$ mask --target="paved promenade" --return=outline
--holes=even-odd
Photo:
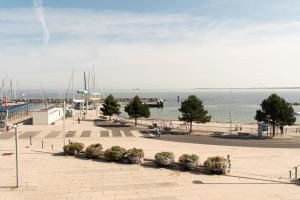
[[[92,121],[82,122],[79,126],[75,121],[67,120],[68,139],[81,142],[87,145],[98,142],[105,148],[115,145],[120,145],[126,148],[136,147],[143,148],[145,152],[145,157],[152,158],[157,151],[173,151],[177,158],[184,153],[195,153],[199,155],[202,163],[208,156],[221,155],[226,156],[231,154],[232,166],[231,173],[227,176],[214,176],[162,169],[151,166],[147,167],[103,162],[56,155],[55,152],[62,152],[63,138],[61,121],[51,126],[24,126],[20,128],[20,159],[21,187],[17,189],[13,187],[15,183],[15,155],[6,153],[14,153],[14,139],[10,133],[5,139],[3,134],[0,143],[0,200],[22,200],[85,199],[122,199],[133,200],[138,199],[147,200],[206,199],[252,199],[289,199],[298,200],[300,195],[300,186],[289,184],[288,173],[290,168],[300,163],[300,149],[278,148],[264,148],[208,145],[158,140],[147,137],[142,128],[133,128],[122,125],[102,124],[96,127]],[[30,135],[34,146],[28,148]],[[44,143],[41,149],[41,139]]]

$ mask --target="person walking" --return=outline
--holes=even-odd
[[[80,118],[78,116],[78,124],[80,124]]]
[[[161,131],[159,127],[156,127],[156,136],[159,137],[160,137],[161,133]]]

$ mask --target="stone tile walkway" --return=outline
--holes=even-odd
[[[95,199],[108,200],[197,200],[231,200],[238,199],[249,200],[257,199],[280,200],[285,199],[298,200],[300,195],[300,186],[289,184],[288,175],[288,170],[300,163],[300,149],[282,149],[254,148],[183,143],[155,140],[139,137],[140,131],[134,130],[129,132],[135,137],[128,137],[126,131],[120,130],[122,137],[112,137],[112,131],[102,128],[94,127],[87,123],[83,122],[78,127],[69,122],[66,130],[77,130],[74,136],[69,140],[83,142],[86,146],[93,143],[101,143],[105,149],[117,144],[128,149],[133,147],[144,148],[146,158],[153,158],[155,153],[162,151],[173,151],[177,158],[184,153],[194,153],[200,156],[200,163],[210,156],[219,155],[226,156],[231,154],[232,166],[231,173],[227,176],[212,176],[152,167],[143,167],[136,165],[129,165],[82,159],[65,156],[59,156],[53,153],[62,151],[63,139],[61,132],[57,137],[45,137],[54,131],[61,131],[60,124],[54,126],[38,127],[24,126],[20,128],[20,135],[29,132],[41,131],[34,138],[32,147],[26,148],[29,144],[27,139],[20,140],[20,189],[12,188],[15,184],[15,154],[3,156],[4,153],[14,153],[14,139],[0,139],[0,200],[77,200]],[[83,131],[91,130],[91,137],[80,137]],[[44,139],[44,149],[41,149],[40,139]],[[54,151],[51,150],[51,145],[54,145]]]

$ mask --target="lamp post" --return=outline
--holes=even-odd
[[[233,113],[230,109],[230,136],[232,133],[232,115]]]
[[[64,146],[66,144],[65,140],[66,134],[66,126],[65,122],[66,110],[66,102],[64,99],[63,108],[63,134]]]
[[[16,160],[16,188],[20,187],[19,186],[19,155],[18,140],[18,127],[22,126],[23,124],[21,123],[16,125],[10,126],[15,129],[15,146],[16,150],[15,148]]]

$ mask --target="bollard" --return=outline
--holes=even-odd
[[[71,143],[70,138],[68,142],[69,142],[69,145]]]
[[[229,163],[230,161],[230,155],[227,155],[227,159]]]
[[[289,173],[289,177],[291,180],[292,176],[292,171],[290,169]]]
[[[227,155],[228,165],[228,172],[230,172],[231,168],[231,164],[230,155]]]
[[[295,167],[295,179],[297,179],[297,167]]]
[[[30,136],[29,140],[30,138],[30,146],[32,146],[32,136]]]
[[[44,146],[43,140],[42,141],[42,150]]]
[[[51,145],[52,151],[53,149],[53,145]]]

